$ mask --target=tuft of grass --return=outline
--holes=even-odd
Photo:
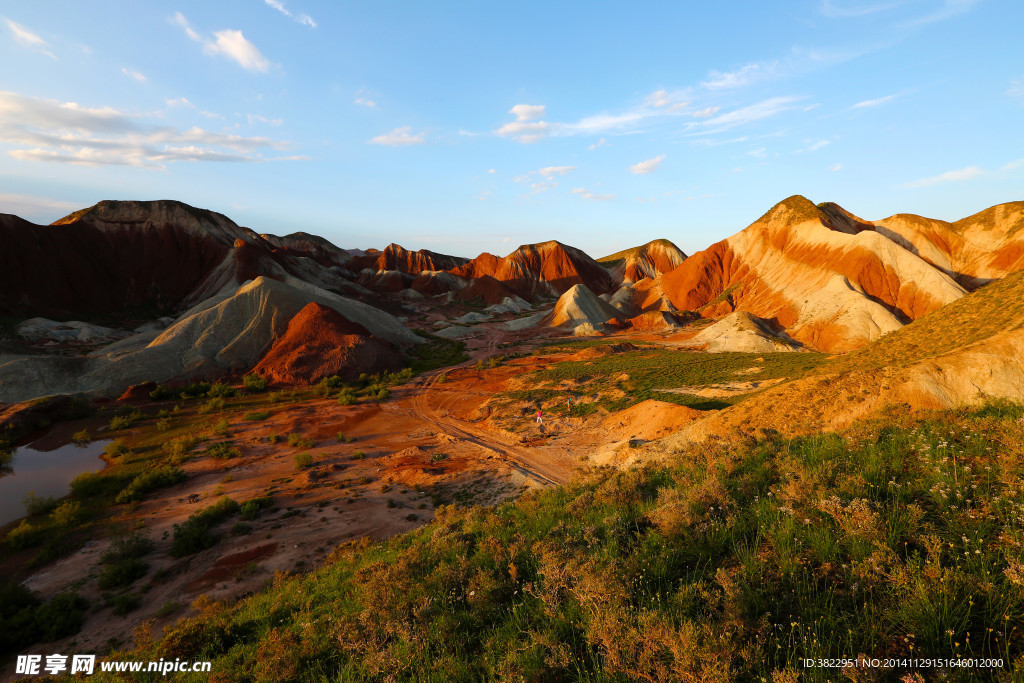
[[[269,411],[256,411],[252,412],[245,413],[244,418],[247,421],[263,421],[269,418],[271,414]]]
[[[289,433],[287,439],[288,445],[297,448],[309,448],[313,447],[313,442],[311,439],[304,437],[300,434],[296,433]]]

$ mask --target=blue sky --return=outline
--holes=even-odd
[[[689,2],[316,2],[312,0],[239,0],[147,3],[70,1],[0,2],[0,210],[43,223],[103,199],[175,199],[218,211],[259,232],[321,234],[342,247],[382,247],[390,242],[472,257],[484,250],[504,255],[520,244],[556,238],[598,256],[664,236],[691,253],[747,226],[776,202],[792,194],[838,203],[864,218],[878,219],[901,211],[954,220],[1000,202],[1024,199],[1024,55],[1019,38],[1024,6],[1019,0],[824,0]]]

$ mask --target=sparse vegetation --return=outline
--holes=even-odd
[[[206,450],[206,454],[218,459],[226,459],[237,458],[241,456],[240,450],[228,442],[220,442],[210,445]]]
[[[162,466],[145,472],[135,477],[128,486],[117,495],[116,503],[125,503],[139,500],[146,494],[157,489],[172,486],[186,479],[185,473],[179,468],[171,466]]]
[[[444,367],[459,364],[469,359],[465,352],[465,343],[461,341],[442,338],[417,330],[413,330],[419,335],[427,340],[427,342],[415,345],[409,352],[409,369],[416,374]]]
[[[243,377],[243,385],[247,392],[258,393],[266,391],[269,382],[264,378],[255,374],[248,374]]]
[[[1024,651],[1024,465],[1007,450],[1020,448],[1019,410],[1004,405],[859,426],[845,433],[787,439],[771,433],[737,447],[724,443],[692,448],[667,464],[635,471],[596,470],[585,480],[525,496],[490,510],[439,507],[435,523],[377,545],[362,540],[342,548],[314,575],[279,579],[271,589],[231,605],[219,604],[172,627],[161,642],[143,646],[133,656],[143,660],[197,654],[241,668],[265,666],[270,652],[283,661],[315,661],[324,678],[475,680],[518,678],[538,680],[776,680],[784,676],[825,680],[835,673],[802,669],[804,658],[877,657],[1002,657],[1007,677]],[[244,625],[256,638],[221,638]],[[958,669],[934,670],[935,676],[959,677]],[[877,672],[894,680],[906,670]]]
[[[296,433],[290,433],[288,436],[288,445],[297,448],[309,448],[313,447],[313,443],[311,439],[304,437],[300,434]]]
[[[175,525],[170,552],[173,557],[181,557],[195,553],[210,547],[216,542],[216,537],[211,533],[210,528],[239,510],[239,504],[231,498],[225,497],[213,505],[196,512],[180,525]]]
[[[313,462],[313,458],[311,454],[307,452],[296,453],[294,457],[294,461],[296,469],[302,470],[310,467]]]
[[[249,412],[244,415],[244,419],[247,421],[263,421],[269,418],[271,414],[269,411],[255,411],[253,412]]]

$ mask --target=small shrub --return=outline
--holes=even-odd
[[[214,433],[223,437],[230,437],[230,432],[229,430],[230,426],[229,422],[225,417],[212,425],[211,429]]]
[[[141,603],[140,599],[137,595],[129,594],[120,594],[111,599],[110,604],[112,605],[114,614],[120,616],[128,614],[138,608]]]
[[[312,456],[308,452],[296,453],[294,459],[296,469],[302,470],[311,466],[313,462]]]
[[[149,393],[150,400],[159,401],[168,400],[172,398],[176,395],[171,389],[164,385],[158,385],[155,389]]]
[[[134,421],[131,416],[116,416],[109,422],[109,431],[119,431],[128,428]]]
[[[157,420],[156,424],[156,428],[160,431],[169,431],[172,427],[172,423],[170,418],[166,417]]]
[[[69,527],[74,525],[79,519],[81,515],[81,504],[77,501],[65,501],[52,512],[52,518],[57,525],[61,527]]]
[[[207,396],[213,398],[230,398],[237,395],[237,391],[224,383],[219,381],[211,385],[210,390],[207,392]]]
[[[337,402],[341,405],[354,405],[358,403],[358,396],[355,389],[350,387],[346,387],[339,392]]]
[[[113,459],[123,457],[132,453],[122,440],[118,439],[108,443],[104,449],[104,454]]]
[[[19,525],[7,533],[6,539],[9,545],[16,550],[21,550],[36,545],[42,541],[42,529],[31,525],[28,521],[23,519]]]
[[[364,460],[366,455],[364,451],[360,450],[356,450],[352,455],[352,459],[357,460]]]
[[[157,617],[162,618],[172,615],[181,609],[182,605],[179,603],[172,601],[167,601],[156,612]]]
[[[297,433],[290,433],[288,436],[288,444],[293,447],[300,448],[310,448],[314,445],[311,439],[304,437]]]
[[[250,521],[256,518],[262,510],[270,506],[272,503],[271,497],[259,497],[261,498],[252,499],[242,504],[240,510],[240,516],[242,520]]]
[[[183,399],[202,397],[207,395],[211,387],[210,383],[204,382],[198,382],[186,386],[181,389],[180,394]]]
[[[231,533],[236,536],[245,535],[252,531],[252,526],[245,522],[239,520],[232,528]]]
[[[233,446],[228,442],[220,442],[210,446],[205,450],[206,454],[218,459],[226,459],[237,458],[241,456],[239,449]]]
[[[267,379],[255,374],[248,374],[243,377],[243,385],[246,390],[250,392],[257,393],[265,391],[269,385]]]
[[[336,438],[339,443],[346,443],[346,444],[355,442],[358,439],[355,437],[350,435],[346,435],[342,432],[338,432]]]
[[[36,496],[33,491],[30,491],[23,501],[27,516],[37,516],[49,513],[57,507],[58,502],[53,496]]]
[[[139,532],[135,532],[131,534],[115,538],[112,542],[110,547],[101,558],[102,563],[112,564],[128,559],[144,557],[155,549],[154,542]]]
[[[181,557],[198,552],[210,547],[216,542],[216,538],[209,531],[210,527],[239,510],[239,504],[231,498],[223,498],[215,504],[191,515],[186,521],[179,525],[175,525],[170,554],[174,557]]]
[[[211,398],[197,408],[197,414],[206,414],[212,412],[219,412],[224,408],[225,402],[223,398],[219,397]]]
[[[137,558],[125,558],[105,568],[100,574],[97,585],[103,590],[112,590],[130,585],[147,573],[149,565],[145,562]]]
[[[75,477],[70,483],[71,493],[76,497],[85,498],[92,497],[100,494],[107,489],[109,484],[108,478],[96,472],[85,472]]]
[[[186,475],[180,468],[169,466],[164,466],[149,470],[137,476],[125,489],[120,492],[116,498],[116,503],[125,503],[139,500],[146,494],[154,490],[174,485],[186,479]]]
[[[87,429],[83,429],[72,434],[72,439],[75,444],[79,446],[85,446],[91,442],[91,438],[89,433]]]
[[[271,413],[268,411],[259,411],[257,412],[249,412],[244,415],[244,419],[247,421],[263,421],[269,418]]]
[[[168,455],[171,460],[172,464],[179,464],[185,460],[192,449],[197,444],[197,439],[192,436],[181,436],[162,443],[162,449]]]

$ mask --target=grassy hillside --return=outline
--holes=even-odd
[[[820,366],[819,371],[825,373],[872,369],[887,366],[903,366],[941,355],[1000,333],[1017,329],[1024,325],[1024,270],[984,286],[974,292],[916,320],[902,328],[884,336],[864,347]]]
[[[711,445],[682,454],[671,465],[630,472],[600,470],[571,485],[526,496],[493,509],[440,509],[437,521],[417,531],[377,545],[355,543],[339,548],[324,567],[306,576],[279,576],[268,590],[230,606],[199,600],[196,613],[153,642],[142,632],[136,652],[111,655],[122,659],[212,659],[214,680],[400,680],[415,681],[838,680],[837,669],[804,669],[802,658],[881,657],[1001,658],[1000,676],[1024,675],[1019,657],[1024,647],[1024,435],[1020,407],[997,403],[975,412],[950,412],[919,421],[861,426],[856,431],[790,440],[770,436],[737,449]],[[990,678],[993,671],[946,670],[953,679]],[[903,671],[873,672],[893,679]],[[928,678],[944,672],[921,670]]]

